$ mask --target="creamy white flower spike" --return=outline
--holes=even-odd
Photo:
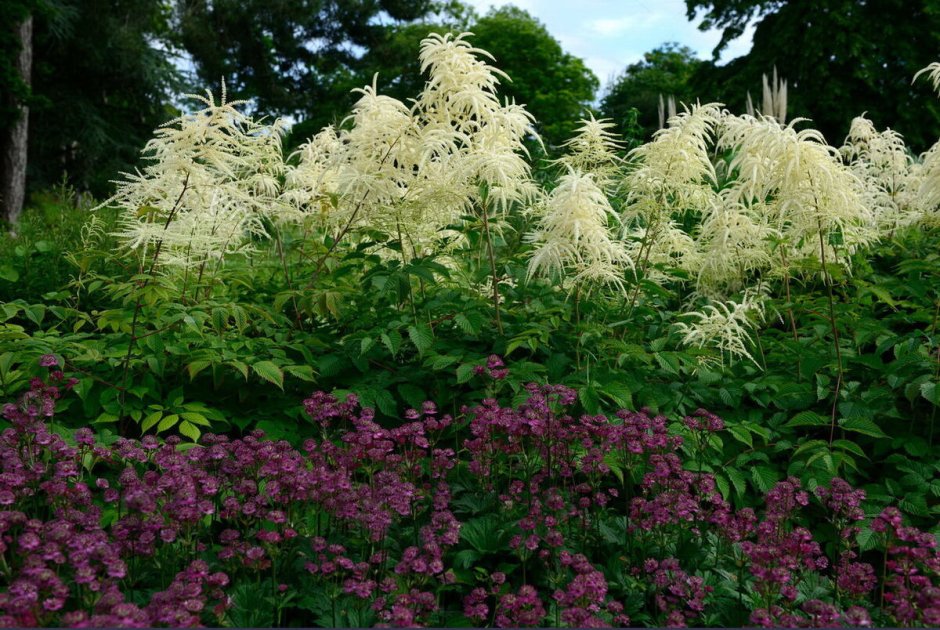
[[[674,325],[682,337],[683,344],[700,348],[710,347],[719,351],[722,365],[726,354],[732,363],[737,358],[745,358],[760,367],[749,348],[755,344],[750,332],[764,319],[763,295],[755,291],[746,291],[740,301],[721,301],[706,305],[701,310],[685,313],[681,316],[693,319],[690,323],[680,322]]]
[[[265,234],[265,220],[277,218],[284,208],[281,202],[279,180],[284,170],[281,148],[282,123],[264,124],[252,120],[237,109],[243,102],[226,102],[223,88],[221,102],[216,104],[212,95],[191,97],[205,105],[203,109],[170,121],[157,130],[154,137],[144,148],[142,156],[151,163],[141,172],[126,175],[117,184],[117,193],[101,205],[115,205],[123,208],[118,235],[126,246],[141,253],[141,263],[159,268],[185,268],[223,259],[226,254],[247,250],[250,236]],[[148,263],[143,261],[159,247],[160,257]]]
[[[730,165],[736,176],[721,193],[723,204],[743,208],[758,222],[776,231],[790,251],[790,258],[826,258],[828,262],[848,263],[845,253],[875,241],[878,237],[873,211],[864,203],[864,188],[859,178],[841,163],[836,149],[827,145],[819,132],[812,129],[797,131],[798,118],[785,127],[769,117],[725,116],[717,147],[735,152]]]
[[[940,225],[940,140],[921,156],[920,164],[914,168],[914,178],[918,181],[917,196],[922,214],[921,220],[925,223],[934,226]],[[940,94],[940,62],[935,62],[918,72],[915,76],[915,80],[922,74],[926,74],[936,91]]]
[[[865,203],[873,210],[879,228],[885,231],[891,231],[899,227],[916,223],[924,217],[918,194],[919,180],[916,176],[915,163],[900,134],[890,129],[878,133],[873,123],[863,115],[853,119],[849,133],[840,151],[844,160],[865,186]]]
[[[594,181],[592,175],[572,169],[560,178],[558,185],[546,198],[537,229],[526,238],[537,245],[529,261],[528,276],[556,274],[562,278],[570,278],[574,283],[589,282],[614,285],[623,290],[624,270],[632,264],[624,243],[613,238],[609,225],[618,219],[605,193]]]
[[[481,59],[490,55],[469,45],[466,33],[457,36],[432,34],[421,43],[420,57],[423,71],[429,74],[425,87],[409,107],[395,99],[378,94],[375,83],[357,91],[361,96],[347,122],[349,127],[339,132],[325,130],[301,149],[299,165],[289,171],[287,197],[298,211],[318,214],[325,219],[323,226],[336,234],[367,228],[382,230],[403,242],[402,256],[419,255],[437,247],[444,240],[456,241],[462,234],[447,227],[459,224],[465,215],[483,212],[506,212],[513,204],[526,203],[535,197],[537,189],[531,178],[524,141],[536,137],[531,116],[522,105],[500,102],[496,91],[504,74]]]

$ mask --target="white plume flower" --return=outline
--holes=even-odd
[[[571,277],[575,284],[582,282],[610,283],[623,289],[623,269],[630,265],[630,258],[623,244],[612,237],[609,225],[616,221],[616,215],[604,192],[594,181],[592,175],[572,169],[560,177],[558,185],[546,199],[536,231],[527,236],[527,240],[536,244],[529,263],[529,276],[558,274]]]
[[[554,162],[565,167],[593,174],[596,182],[603,188],[611,186],[622,169],[624,161],[619,154],[624,148],[623,142],[616,133],[610,130],[617,126],[608,119],[596,120],[591,113],[587,119],[582,119],[573,137],[562,145],[568,152]]]
[[[737,174],[730,186],[722,191],[723,204],[747,208],[754,218],[777,231],[796,257],[826,257],[827,261],[848,260],[838,256],[833,240],[841,241],[840,247],[851,253],[856,247],[873,242],[878,236],[872,211],[864,202],[864,190],[859,178],[840,162],[837,150],[827,145],[819,132],[811,129],[795,130],[798,118],[785,127],[769,117],[726,116],[717,147],[734,151],[730,166]],[[825,244],[821,253],[820,240]]]
[[[737,358],[746,358],[760,368],[749,348],[755,344],[750,332],[764,319],[764,295],[757,291],[746,291],[740,301],[720,301],[705,305],[701,310],[684,313],[681,317],[687,317],[693,319],[691,323],[680,322],[675,324],[684,345],[702,348],[710,347],[719,350],[722,364],[726,353],[732,363]]]
[[[922,214],[922,222],[931,225],[940,225],[940,140],[920,157],[920,164],[913,169],[913,176],[918,182],[916,195]],[[940,62],[934,62],[918,72],[915,76],[915,80],[922,74],[926,74],[936,91],[940,94]]]
[[[129,248],[138,250],[144,258],[157,247],[160,252],[159,265],[185,267],[220,259],[229,253],[246,249],[248,236],[265,236],[264,219],[276,219],[282,209],[279,180],[284,170],[281,148],[282,124],[279,120],[269,125],[257,123],[236,109],[242,102],[226,102],[224,90],[218,105],[211,96],[191,96],[203,103],[204,109],[184,115],[163,125],[143,150],[144,158],[151,163],[141,172],[124,175],[124,180],[117,183],[117,193],[101,205],[117,205],[123,209],[117,234]]]
[[[375,84],[358,90],[361,96],[348,120],[352,125],[338,133],[326,130],[302,149],[300,163],[288,176],[290,203],[301,211],[326,213],[326,227],[336,235],[366,227],[380,230],[407,243],[412,254],[421,254],[447,238],[455,243],[460,234],[446,228],[460,223],[463,216],[479,207],[485,190],[488,211],[506,212],[513,204],[529,202],[537,193],[526,157],[524,138],[535,137],[532,117],[523,106],[499,101],[496,90],[504,74],[481,59],[490,55],[469,45],[466,33],[457,36],[432,34],[422,41],[420,55],[422,70],[430,74],[424,88],[410,107],[395,99],[378,94]]]
[[[917,222],[921,214],[916,193],[916,179],[914,175],[914,161],[900,134],[890,129],[878,132],[871,121],[863,115],[853,119],[849,133],[840,151],[844,160],[865,185],[865,202],[874,212],[877,223],[884,230],[890,230]]]

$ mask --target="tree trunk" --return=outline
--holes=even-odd
[[[8,129],[4,130],[0,142],[0,211],[0,218],[12,224],[16,221],[22,211],[25,195],[28,137],[28,107],[10,94],[14,106],[19,110],[19,117]],[[30,14],[15,28],[21,45],[16,64],[16,70],[24,84],[28,87],[31,83],[33,18]]]

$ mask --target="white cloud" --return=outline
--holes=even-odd
[[[615,18],[609,17],[593,19],[586,23],[586,28],[591,32],[602,37],[615,37],[623,35],[629,32],[650,27],[662,20],[665,16],[658,13],[645,13],[645,14],[625,16]]]

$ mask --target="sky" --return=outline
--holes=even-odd
[[[469,0],[468,4],[473,5],[480,14],[485,14],[491,7],[512,4],[527,11],[541,21],[567,52],[581,58],[601,81],[601,96],[608,83],[628,65],[642,59],[642,55],[666,42],[674,41],[690,47],[703,59],[711,58],[712,50],[720,39],[720,31],[699,32],[696,22],[687,21],[685,0],[513,0],[509,2],[498,0]],[[726,61],[747,53],[750,48],[753,30],[749,27],[743,36],[730,43],[720,59]]]

